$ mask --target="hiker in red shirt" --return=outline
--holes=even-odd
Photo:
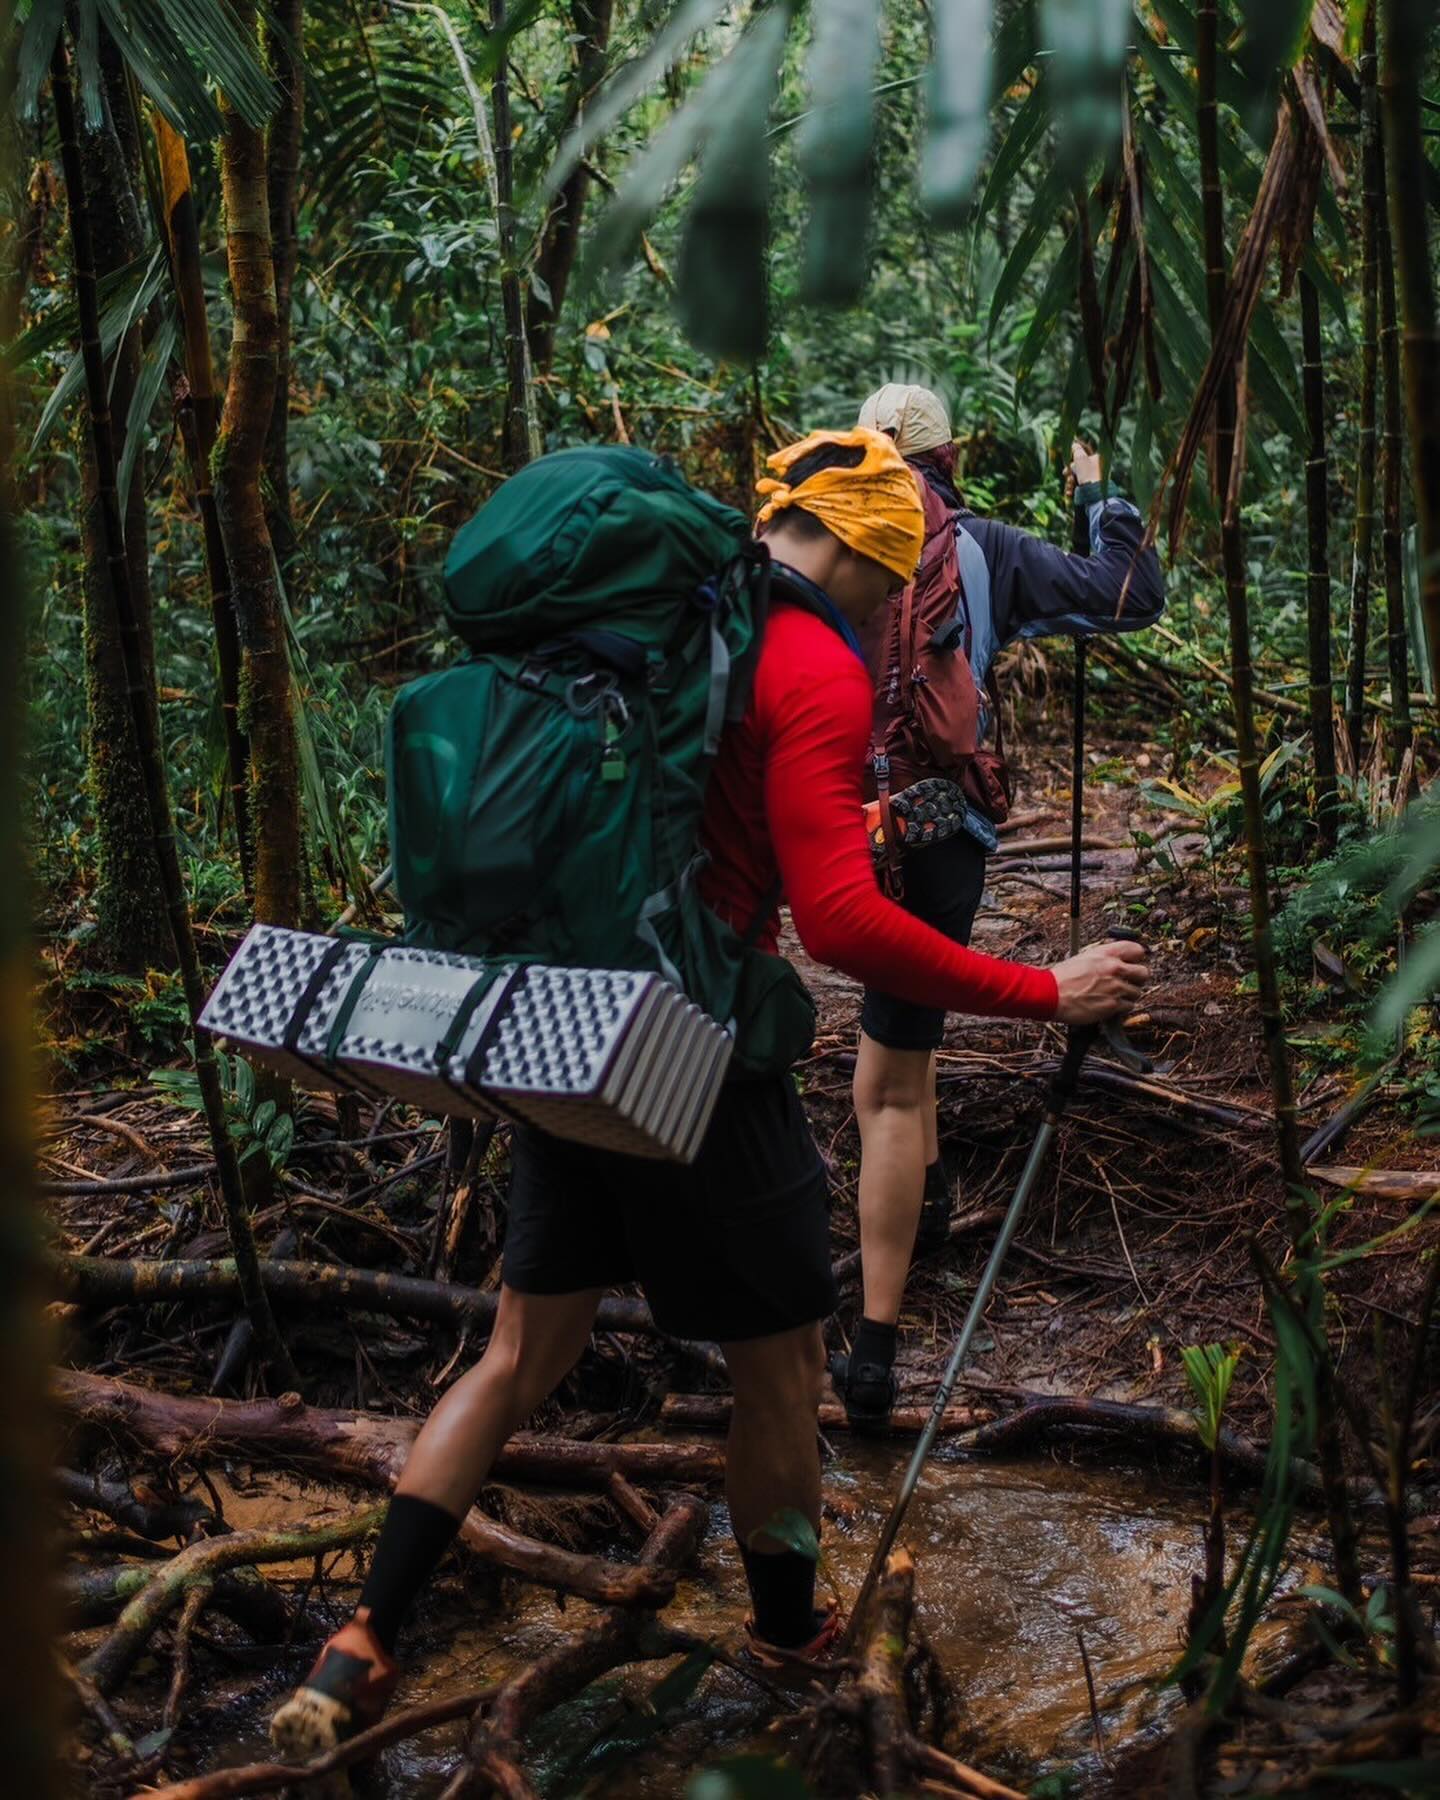
[[[418,1435],[398,1484],[354,1618],[329,1640],[312,1671],[271,1723],[276,1742],[291,1752],[312,1752],[374,1722],[396,1684],[395,1632],[444,1553],[505,1442],[566,1375],[585,1347],[602,1290],[638,1279],[663,1330],[720,1342],[735,1393],[727,1457],[727,1501],[753,1604],[747,1631],[751,1652],[767,1663],[816,1658],[839,1634],[835,1610],[815,1610],[815,1562],[766,1533],[781,1512],[796,1510],[819,1529],[820,1470],[815,1421],[824,1368],[821,1322],[834,1307],[825,1172],[789,1073],[727,1084],[698,1159],[689,1167],[596,1150],[516,1126],[500,1306],[484,1357],[447,1392]],[[816,959],[915,1000],[995,1015],[1088,1022],[1114,1014],[1139,996],[1148,971],[1138,946],[1105,944],[1045,971],[972,953],[906,913],[879,893],[861,817],[861,782],[872,695],[854,630],[913,574],[921,549],[922,513],[914,478],[887,437],[862,430],[819,434],[773,459],[760,526],[773,558],[772,608],[747,710],[723,739],[706,796],[704,896],[740,930],[760,918],[759,943],[775,945],[782,883],[800,939]]]

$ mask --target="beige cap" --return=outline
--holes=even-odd
[[[938,395],[924,386],[890,383],[871,394],[862,405],[857,424],[891,435],[903,457],[915,456],[951,442],[953,433],[947,406]]]

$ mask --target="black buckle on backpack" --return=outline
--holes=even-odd
[[[929,647],[932,651],[943,652],[952,652],[959,648],[964,639],[964,627],[961,621],[957,618],[951,620],[937,629],[930,639]]]

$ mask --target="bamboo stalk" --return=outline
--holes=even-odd
[[[1201,179],[1208,320],[1213,340],[1224,309],[1228,272],[1224,226],[1224,197],[1220,173],[1217,86],[1218,46],[1218,0],[1200,0],[1196,16],[1197,131]],[[1224,382],[1216,404],[1212,490],[1222,511],[1228,493],[1235,424],[1235,396],[1233,383]]]
[[[253,861],[250,837],[248,780],[249,746],[239,713],[240,651],[225,548],[216,508],[211,469],[218,413],[197,217],[186,143],[157,109],[151,114],[157,145],[165,223],[175,295],[181,321],[188,393],[180,415],[202,528],[219,685],[220,708],[225,738],[231,810],[246,895],[253,896]]]
[[[1369,632],[1369,605],[1373,571],[1377,454],[1379,274],[1379,231],[1382,206],[1382,147],[1377,80],[1376,29],[1376,0],[1366,6],[1360,64],[1363,185],[1362,214],[1362,355],[1358,467],[1356,481],[1355,536],[1351,596],[1349,659],[1345,713],[1351,747],[1357,766],[1363,754],[1365,678]]]
[[[1404,450],[1401,357],[1395,273],[1388,205],[1389,171],[1387,158],[1381,153],[1378,175],[1380,206],[1377,215],[1377,252],[1380,270],[1380,355],[1383,377],[1383,441],[1382,542],[1386,603],[1387,652],[1393,713],[1391,731],[1391,772],[1398,775],[1413,741],[1409,691],[1408,627],[1405,613],[1402,554],[1402,505]]]
[[[1328,542],[1328,461],[1326,443],[1323,349],[1318,288],[1303,270],[1299,279],[1304,355],[1304,399],[1309,437],[1306,470],[1306,490],[1309,560],[1307,595],[1309,674],[1309,705],[1315,784],[1316,817],[1322,846],[1327,852],[1335,849],[1338,828],[1336,766],[1331,661],[1331,594]]]
[[[166,907],[192,1027],[197,1080],[214,1149],[230,1241],[245,1304],[263,1358],[286,1387],[299,1387],[299,1377],[276,1327],[262,1284],[237,1156],[229,1133],[219,1075],[208,1038],[193,1029],[205,996],[171,812],[164,753],[144,687],[144,666],[123,541],[115,459],[101,341],[98,290],[64,34],[58,34],[51,66],[52,88],[71,231],[74,282],[98,492],[111,587],[124,651],[129,696],[145,781],[150,827],[165,889]]]
[[[1384,0],[1384,58],[1380,76],[1390,181],[1390,209],[1394,256],[1403,298],[1406,395],[1412,450],[1412,480],[1419,535],[1421,609],[1426,622],[1434,690],[1440,700],[1440,329],[1431,263],[1426,188],[1430,171],[1424,145],[1420,83],[1433,33],[1435,11],[1433,0]]]

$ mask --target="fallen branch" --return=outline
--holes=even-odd
[[[671,1393],[662,1402],[659,1424],[715,1431],[729,1429],[733,1401],[729,1395],[696,1395]],[[940,1427],[942,1433],[951,1434],[970,1430],[994,1418],[994,1410],[969,1406],[952,1406],[946,1412]],[[922,1430],[929,1416],[929,1407],[901,1407],[892,1410],[885,1432],[894,1435],[914,1434]],[[817,1422],[823,1431],[848,1430],[849,1424],[843,1405],[832,1402],[821,1402]]]
[[[912,1737],[904,1685],[905,1663],[914,1604],[915,1565],[908,1551],[892,1551],[876,1589],[862,1659],[862,1667],[856,1686],[871,1755],[871,1774],[878,1793],[901,1795],[909,1786],[911,1757],[907,1753]]]
[[[215,1518],[208,1504],[191,1499],[183,1499],[173,1503],[141,1501],[124,1481],[59,1467],[53,1474],[63,1498],[89,1510],[102,1512],[123,1527],[148,1540],[156,1541],[168,1538],[185,1538],[200,1521]]]
[[[190,1545],[164,1566],[152,1572],[152,1578],[126,1606],[110,1636],[80,1664],[80,1672],[103,1695],[113,1694],[142,1654],[154,1632],[172,1611],[184,1603],[193,1588],[209,1588],[218,1574],[244,1564],[295,1560],[361,1541],[379,1529],[385,1509],[376,1507],[322,1525],[289,1530],[236,1532]]]
[[[1003,840],[991,857],[992,862],[1000,862],[1007,858],[1050,854],[1072,851],[1074,842],[1068,833],[1020,841]],[[1108,837],[1087,836],[1082,841],[1082,851],[1114,851],[1133,848],[1129,843]]]
[[[262,1259],[259,1266],[266,1290],[275,1304],[378,1313],[386,1316],[481,1328],[493,1325],[499,1295],[466,1286],[387,1272],[300,1260]],[[240,1289],[232,1259],[176,1260],[130,1259],[68,1255],[54,1265],[60,1298],[94,1307],[101,1306],[235,1299]],[[608,1297],[599,1302],[596,1329],[620,1332],[657,1332],[648,1307],[642,1300]]]
[[[40,1182],[36,1184],[38,1191],[46,1196],[59,1197],[136,1194],[198,1185],[214,1177],[217,1172],[215,1163],[211,1162],[180,1169],[119,1177]]]
[[[172,1459],[208,1456],[269,1456],[299,1468],[385,1490],[394,1488],[419,1424],[368,1413],[309,1408],[293,1394],[254,1403],[175,1397],[80,1371],[58,1371],[54,1388],[61,1407],[80,1423],[122,1432],[157,1454]],[[654,1572],[564,1550],[521,1534],[472,1508],[461,1528],[461,1541],[497,1566],[535,1582],[610,1605],[656,1605],[668,1597]],[[614,1469],[641,1480],[712,1481],[723,1473],[723,1456],[709,1445],[613,1445],[524,1438],[512,1440],[496,1462],[497,1475],[604,1487]]]
[[[59,1594],[66,1628],[72,1630],[104,1623],[115,1617],[146,1587],[163,1573],[166,1565],[125,1564],[101,1569],[69,1568],[59,1577]],[[258,1642],[269,1643],[281,1642],[289,1629],[289,1612],[282,1594],[250,1569],[216,1575],[210,1603],[214,1610],[230,1618]]]
[[[1195,1417],[1179,1408],[1147,1406],[1096,1398],[1025,1393],[1019,1410],[978,1427],[960,1441],[964,1449],[984,1452],[1007,1451],[1041,1436],[1077,1431],[1103,1431],[1132,1439],[1179,1444],[1207,1454]],[[1221,1428],[1219,1451],[1227,1467],[1253,1480],[1262,1479],[1267,1461],[1267,1450],[1231,1428]],[[1320,1495],[1320,1476],[1314,1466],[1298,1460],[1292,1465],[1302,1492]]]
[[[508,1800],[529,1800],[535,1791],[519,1765],[520,1746],[527,1731],[545,1713],[615,1667],[638,1660],[654,1660],[675,1654],[676,1643],[650,1612],[614,1612],[531,1663],[504,1684],[472,1729],[464,1763],[444,1791],[443,1800],[494,1789]],[[640,1559],[642,1566],[668,1575],[672,1592],[679,1569],[696,1553],[707,1516],[703,1503],[690,1495],[673,1501],[644,1545]]]

